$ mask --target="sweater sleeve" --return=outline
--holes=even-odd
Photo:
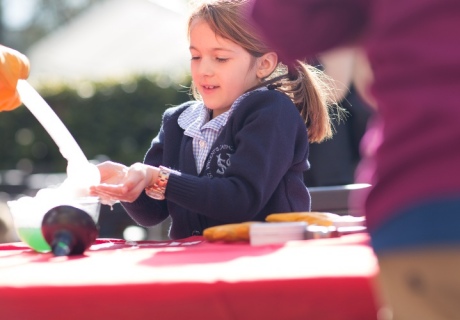
[[[167,200],[216,220],[230,223],[250,220],[265,207],[277,188],[283,184],[289,184],[307,168],[308,140],[305,125],[294,105],[284,94],[273,91],[261,93],[255,93],[244,99],[229,119],[226,128],[220,135],[232,135],[235,150],[230,159],[231,163],[222,177],[198,177],[186,174],[170,176],[166,193]],[[307,194],[303,181],[298,181],[303,193]],[[284,194],[282,198],[289,198],[290,194]]]
[[[251,12],[251,17],[267,40],[279,53],[283,62],[288,63],[296,59],[310,58],[319,53],[340,45],[346,44],[356,40],[361,36],[368,22],[371,0],[254,0]]]
[[[124,208],[130,217],[139,224],[147,227],[159,224],[169,216],[166,201],[161,201],[155,200],[149,197],[143,192],[133,203],[123,202],[121,203]],[[150,165],[158,166],[162,163],[164,144],[164,122],[170,115],[169,109],[163,116],[163,120],[162,125],[156,137],[152,140],[150,148],[145,157],[144,162]]]

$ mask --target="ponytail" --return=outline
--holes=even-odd
[[[264,83],[267,84],[288,95],[299,111],[307,126],[309,141],[318,143],[332,137],[333,133],[333,127],[331,121],[333,114],[333,108],[337,109],[337,115],[340,120],[342,111],[333,99],[331,81],[321,70],[297,60],[296,66],[289,66],[289,72],[283,75],[275,77]]]

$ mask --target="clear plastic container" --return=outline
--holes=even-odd
[[[51,209],[59,205],[68,205],[76,207],[83,210],[91,216],[95,223],[98,222],[100,211],[100,202],[98,197],[85,197],[73,199],[45,199],[30,197],[23,197],[17,200],[7,202],[14,224],[17,233],[21,241],[25,243],[34,250],[38,252],[48,252],[52,250],[42,235],[41,226],[44,215]]]

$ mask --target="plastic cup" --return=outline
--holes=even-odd
[[[35,251],[44,253],[52,251],[50,247],[43,236],[41,229],[43,218],[48,211],[57,206],[62,205],[69,205],[80,209],[88,213],[97,225],[100,212],[100,201],[98,197],[85,197],[73,199],[58,200],[49,198],[44,199],[29,197],[24,197],[17,200],[7,202],[14,223],[15,229],[21,241],[26,244]]]

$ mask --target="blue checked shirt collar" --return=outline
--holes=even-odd
[[[242,99],[254,91],[252,91],[250,91],[237,98],[229,110],[225,112],[213,119],[209,120],[210,118],[211,110],[206,107],[203,102],[200,102],[192,105],[188,108],[179,116],[178,121],[179,126],[184,130],[184,134],[192,138],[193,151],[197,169],[197,172],[200,173],[203,167],[207,157],[213,144],[227,122],[230,116],[237,107]],[[264,90],[268,89],[264,87],[253,90],[255,91]]]

